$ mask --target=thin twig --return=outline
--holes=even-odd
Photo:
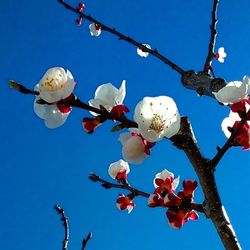
[[[65,236],[63,242],[63,246],[62,250],[67,250],[69,239],[69,224],[68,219],[65,214],[64,209],[63,209],[57,205],[55,205],[54,208],[58,213],[59,214],[61,215],[61,220],[63,221],[63,225],[65,229]]]
[[[12,88],[24,94],[40,95],[39,94],[39,92],[37,91],[31,90],[26,88],[26,87],[19,83],[13,80],[8,80],[8,82],[11,88]]]
[[[214,59],[214,48],[215,46],[217,33],[216,26],[218,20],[217,19],[217,12],[218,4],[219,0],[214,0],[213,7],[211,15],[212,15],[212,21],[210,27],[211,33],[209,45],[208,50],[208,54],[204,65],[203,72],[208,73],[210,69],[212,62],[213,57]]]
[[[113,29],[105,25],[99,21],[89,15],[87,15],[81,12],[76,8],[73,7],[64,1],[62,0],[56,0],[60,3],[66,8],[71,11],[74,12],[80,16],[78,17],[84,18],[88,20],[93,23],[97,24],[101,29],[106,31],[116,36],[121,40],[123,40],[137,47],[137,48],[141,48],[144,52],[147,52],[152,55],[159,59],[169,66],[181,75],[182,75],[186,72],[177,65],[161,54],[155,49],[150,49],[145,46],[141,43],[140,43],[128,36],[126,36],[121,33],[115,29],[113,27]]]
[[[142,196],[147,198],[151,195],[150,194],[134,188],[127,184],[117,184],[109,182],[105,180],[93,173],[91,173],[89,177],[90,180],[94,182],[98,182],[102,183],[102,186],[107,189],[112,188],[124,189],[130,191],[132,193],[136,196]]]
[[[217,153],[214,157],[210,162],[210,166],[211,166],[213,171],[215,171],[215,169],[219,162],[230,147],[232,147],[235,141],[235,139],[238,134],[238,133],[244,125],[247,119],[248,118],[243,118],[238,126],[231,134],[231,135],[223,146],[222,148],[219,148]]]
[[[86,238],[83,239],[82,244],[82,250],[85,250],[85,248],[88,242],[92,237],[93,236],[92,232],[89,232]]]

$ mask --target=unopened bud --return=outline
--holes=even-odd
[[[84,8],[85,10],[85,5],[83,3],[79,3],[78,6],[77,10],[80,12],[83,12]]]
[[[82,23],[82,17],[78,17],[80,18],[76,19],[76,24],[80,26]]]

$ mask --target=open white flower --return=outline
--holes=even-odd
[[[225,52],[224,47],[220,47],[218,50],[218,51],[215,56],[218,61],[222,63],[224,63],[224,61],[227,55]]]
[[[119,136],[119,140],[123,146],[122,151],[122,155],[125,160],[130,163],[137,164],[139,164],[143,162],[145,158],[147,158],[149,154],[146,153],[146,146],[143,142],[143,140],[139,133],[139,129],[129,129],[130,132],[124,133],[123,133]]]
[[[89,26],[89,28],[91,36],[96,36],[96,37],[100,35],[101,33],[101,27],[98,25],[94,23],[91,23]]]
[[[120,160],[110,164],[108,171],[109,175],[114,179],[126,178],[127,174],[131,171],[130,170],[129,166],[127,162],[121,159]]]
[[[101,104],[103,106],[109,111],[115,106],[122,104],[126,94],[126,82],[127,81],[123,80],[121,85],[119,89],[118,89],[111,84],[112,83],[107,83],[99,86],[96,91],[95,94],[95,98],[90,100],[89,103],[89,105],[99,109]],[[91,114],[97,116],[95,115],[99,115],[94,112],[92,112],[90,111]]]
[[[43,118],[46,126],[46,127],[51,128],[56,128],[62,125],[66,122],[67,118],[70,113],[70,112],[67,113],[63,113],[59,110],[55,104],[48,105],[46,104],[39,104],[35,102],[40,98],[36,98],[34,104],[34,111],[38,117],[39,116],[42,120]]]
[[[219,102],[224,104],[224,105],[236,103],[240,101],[246,97],[249,94],[250,90],[250,78],[247,76],[245,76],[244,75],[242,83],[241,81],[234,81],[230,82],[224,87],[217,92],[213,92],[213,93],[215,97]]]
[[[135,109],[134,118],[135,122],[137,122],[139,131],[146,140],[150,142],[155,142],[161,140],[165,137],[169,138],[178,133],[180,126],[180,116],[176,105],[173,99],[169,97],[165,96],[161,96],[157,97],[144,97],[143,100],[138,103]]]
[[[37,91],[39,92],[40,98],[49,103],[53,103],[61,100],[66,98],[72,93],[75,86],[75,82],[72,75],[69,70],[65,71],[63,68],[59,67],[53,67],[48,70],[39,82],[36,88]]]
[[[146,57],[150,54],[149,53],[143,50],[143,47],[138,47],[137,50],[137,54],[142,57]],[[151,49],[151,46],[148,44],[141,44],[144,46],[148,48],[149,49]]]

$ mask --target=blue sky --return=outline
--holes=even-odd
[[[198,97],[195,92],[182,88],[179,75],[154,57],[142,58],[136,54],[136,48],[104,32],[97,38],[89,36],[88,23],[85,19],[81,27],[75,25],[76,16],[65,9],[54,0],[22,1],[10,0],[0,2],[0,27],[1,37],[0,56],[1,81],[0,100],[1,122],[0,126],[1,152],[0,177],[1,215],[0,240],[2,249],[9,250],[60,249],[64,233],[60,217],[52,208],[56,204],[62,206],[70,220],[70,236],[69,249],[80,249],[82,239],[91,230],[94,236],[87,249],[107,249],[112,250],[143,249],[147,250],[156,249],[224,249],[211,222],[201,215],[198,221],[188,223],[180,230],[175,230],[168,226],[164,209],[158,208],[152,209],[147,207],[146,199],[139,197],[135,200],[136,207],[131,214],[119,211],[114,204],[120,190],[106,190],[88,180],[89,173],[93,172],[109,180],[107,171],[109,164],[121,158],[121,146],[118,140],[119,133],[111,133],[112,123],[108,122],[102,126],[92,135],[88,135],[81,127],[81,118],[90,116],[87,111],[74,109],[64,126],[54,130],[47,129],[42,121],[33,112],[34,97],[22,95],[8,88],[7,79],[13,79],[22,83],[32,89],[49,67],[60,66],[70,70],[77,82],[76,95],[86,102],[94,96],[95,89],[101,84],[110,82],[119,87],[123,79],[127,80],[127,95],[124,103],[132,111],[127,115],[132,118],[135,105],[145,96],[167,95],[175,99],[181,114],[189,117],[201,149],[205,156],[211,157],[215,154],[217,145],[223,145],[226,139],[220,128],[221,121],[229,113],[229,109],[220,105],[213,99],[206,97]],[[143,43],[147,43],[186,70],[201,70],[207,53],[212,0],[167,1],[161,0],[116,1],[112,0],[101,1],[85,0],[86,13]],[[241,79],[246,74],[250,74],[249,40],[250,10],[248,0],[229,1],[220,1],[218,13],[218,34],[216,48],[224,46],[228,55],[224,64],[213,63],[215,74],[228,81]],[[222,200],[227,210],[243,249],[249,249],[249,219],[248,207],[250,203],[249,182],[249,152],[244,152],[239,148],[233,148],[221,161],[216,172],[216,177]],[[157,144],[152,151],[152,155],[140,166],[131,165],[129,180],[132,185],[147,192],[153,192],[153,179],[155,174],[166,168],[180,176],[181,180],[188,179],[197,179],[192,167],[183,153],[172,147],[170,141],[164,140]],[[199,186],[194,199],[200,203],[204,200]],[[76,6],[78,1],[69,0],[70,4]]]

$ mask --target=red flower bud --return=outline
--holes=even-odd
[[[82,122],[83,129],[89,133],[89,134],[93,133],[96,128],[100,125],[101,125],[100,118],[98,117],[94,117],[96,118],[84,118]]]
[[[83,3],[79,3],[78,6],[77,10],[80,12],[83,12],[84,8],[85,10],[85,5]]]
[[[82,19],[83,21],[82,17],[78,17],[80,18],[76,19],[76,24],[80,26],[82,23]]]

